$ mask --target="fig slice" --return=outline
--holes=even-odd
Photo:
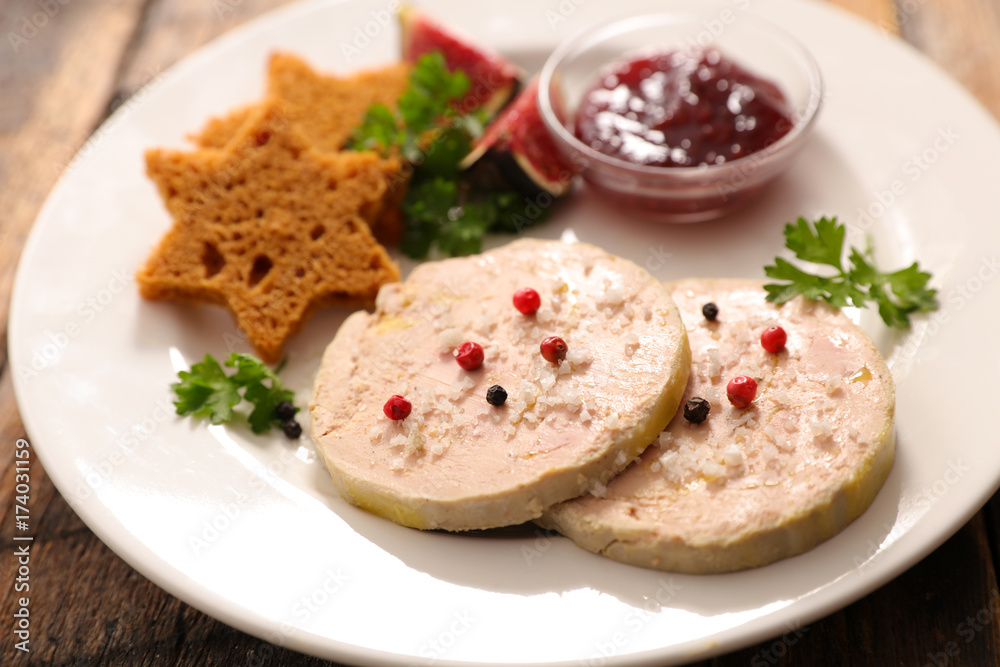
[[[421,56],[434,51],[441,52],[450,71],[460,69],[471,79],[469,93],[455,107],[465,114],[478,109],[485,111],[488,117],[493,117],[517,94],[524,74],[520,68],[499,54],[485,47],[473,44],[472,40],[450,27],[446,27],[412,5],[402,4],[398,14],[401,31],[401,52],[404,61],[414,62]]]
[[[461,168],[468,168],[483,159],[494,162],[511,185],[531,197],[544,192],[556,197],[566,194],[571,187],[574,173],[572,166],[557,147],[546,127],[538,108],[538,79],[536,75],[524,88],[503,112],[490,123],[471,151],[462,161]]]

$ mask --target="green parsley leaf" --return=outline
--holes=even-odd
[[[286,388],[279,382],[275,382],[269,387],[261,382],[254,382],[247,385],[244,394],[244,398],[255,406],[248,419],[254,433],[260,434],[269,431],[272,426],[280,427],[282,422],[275,415],[275,410],[278,404],[283,401],[294,402],[294,393]]]
[[[455,180],[440,176],[415,176],[404,198],[402,209],[407,223],[399,248],[411,258],[425,258],[434,247],[443,254],[454,256],[473,254],[481,251],[484,234],[488,231],[516,233],[548,216],[548,210],[537,206],[514,191],[489,189],[470,180]]]
[[[174,403],[178,414],[184,416],[208,417],[213,424],[226,423],[236,416],[235,409],[244,399],[255,406],[248,419],[254,433],[265,433],[273,426],[280,426],[282,421],[275,416],[275,407],[282,401],[294,402],[294,393],[283,385],[276,372],[271,370],[252,354],[231,353],[224,366],[237,369],[235,373],[227,376],[224,370],[215,358],[207,354],[202,362],[192,365],[191,371],[179,371],[180,382],[170,385],[179,399]]]
[[[546,217],[548,211],[526,201],[493,175],[486,177],[462,169],[461,162],[471,152],[475,138],[482,133],[486,121],[485,112],[458,113],[456,105],[470,89],[469,79],[460,69],[450,73],[441,52],[431,52],[419,58],[411,71],[407,87],[399,99],[395,113],[383,105],[373,105],[367,112],[362,124],[352,135],[348,147],[359,150],[376,150],[387,155],[395,152],[414,165],[413,175],[401,206],[405,224],[399,248],[407,256],[420,259],[435,251],[448,255],[465,255],[480,252],[486,231],[517,232]]]
[[[448,123],[448,119],[457,115],[452,104],[464,96],[470,85],[468,77],[460,70],[449,72],[443,55],[439,52],[431,52],[420,57],[411,71],[407,87],[399,98],[395,113],[383,104],[374,104],[367,111],[361,126],[355,130],[348,144],[349,148],[356,150],[376,150],[386,155],[396,150],[408,161],[416,163],[420,161],[423,153],[422,146],[429,132]]]
[[[870,245],[863,252],[851,247],[848,257],[849,269],[843,266],[842,256],[846,228],[832,219],[822,218],[812,224],[800,217],[795,224],[787,224],[784,230],[786,246],[799,260],[832,267],[836,270],[836,275],[824,276],[810,273],[777,256],[773,265],[765,266],[765,274],[770,278],[789,282],[766,284],[767,300],[780,304],[800,295],[810,299],[823,300],[836,307],[852,306],[863,307],[871,300],[877,304],[880,315],[887,325],[897,328],[909,327],[911,313],[935,311],[938,307],[937,290],[926,287],[931,275],[920,270],[917,263],[898,271],[886,274],[876,267]]]
[[[806,220],[800,217],[795,225],[787,225],[785,229],[786,245],[799,259],[840,268],[845,228],[837,224],[835,218],[831,220],[824,217],[814,223],[812,229]]]
[[[481,202],[469,202],[461,206],[452,209],[447,222],[443,226],[437,240],[438,249],[446,255],[460,256],[478,253],[482,248],[483,237],[495,218],[495,210],[487,199]]]
[[[492,231],[515,234],[548,218],[550,209],[541,207],[514,191],[503,190],[490,192],[490,198],[496,208],[496,219],[491,226]]]
[[[210,355],[206,355],[203,361],[192,365],[191,371],[181,371],[177,374],[181,381],[170,385],[179,399],[174,402],[178,414],[183,416],[190,415],[201,417],[208,417],[212,424],[219,424],[230,420],[233,416],[233,408],[242,400],[235,386],[227,376],[217,361]]]
[[[444,226],[448,221],[449,212],[458,205],[458,187],[456,182],[443,177],[419,178],[415,176],[404,197],[402,209],[406,218],[406,226],[400,244],[401,251],[408,256],[414,258],[422,258],[427,256]]]
[[[452,124],[440,130],[433,138],[422,155],[422,161],[419,167],[423,174],[456,178],[461,170],[460,164],[462,160],[472,149],[472,137],[464,126],[459,124]]]
[[[355,132],[352,137],[350,147],[355,150],[372,150],[380,152],[385,152],[402,141],[402,136],[393,113],[385,104],[375,103],[367,110],[361,126]]]

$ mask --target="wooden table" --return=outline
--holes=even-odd
[[[36,533],[31,564],[31,654],[16,651],[11,633],[16,565],[13,555],[14,443],[25,435],[14,399],[6,351],[6,324],[11,285],[19,254],[40,206],[65,164],[104,118],[144,83],[195,48],[236,25],[288,0],[0,0],[0,323],[0,466],[1,470],[0,541],[4,548],[0,634],[0,664],[107,665],[316,665],[325,663],[272,645],[224,625],[160,590],[113,554],[76,516],[36,463],[31,470],[31,515]],[[698,665],[831,665],[975,665],[1000,665],[1000,595],[994,551],[1000,551],[1000,493],[949,541],[912,569],[862,600],[795,632]],[[846,0],[829,0],[901,36],[961,81],[995,115],[1000,117],[1000,3],[995,0]],[[48,11],[43,28],[26,30],[21,19]]]

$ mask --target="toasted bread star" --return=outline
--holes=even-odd
[[[372,302],[380,286],[399,279],[398,269],[374,238],[366,221],[379,213],[386,193],[386,177],[379,156],[364,152],[321,153],[312,148],[294,126],[284,105],[273,98],[251,111],[238,131],[224,149],[203,149],[191,153],[155,149],[146,153],[147,172],[157,185],[174,223],[136,277],[144,298],[226,305],[260,357],[271,364],[279,359],[286,340],[297,332],[316,308],[324,305]]]
[[[398,63],[377,69],[359,71],[343,78],[318,73],[302,60],[292,54],[276,53],[271,56],[268,69],[267,96],[282,101],[295,126],[312,146],[321,151],[334,152],[343,148],[354,129],[360,126],[368,109],[372,104],[379,103],[394,108],[400,96],[407,86],[410,67],[408,63]],[[254,107],[242,107],[223,117],[211,119],[197,136],[191,137],[202,147],[225,147]]]
[[[314,149],[325,152],[338,152],[347,143],[353,130],[361,125],[367,111],[372,104],[381,103],[393,108],[406,87],[411,66],[407,63],[397,63],[376,69],[359,71],[346,77],[324,75],[314,70],[306,62],[291,54],[274,53],[269,61],[267,91],[268,98],[280,100],[289,116],[290,123]],[[402,222],[398,208],[409,176],[401,172],[401,163],[396,157],[382,160],[381,167],[392,184],[387,204],[376,217],[368,221],[378,240],[388,244],[397,244],[402,233]],[[252,105],[237,109],[224,116],[211,119],[199,133],[190,137],[202,148],[223,148],[228,144],[257,107]]]

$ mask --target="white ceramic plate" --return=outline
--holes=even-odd
[[[260,95],[267,53],[279,48],[298,52],[322,69],[342,71],[395,58],[398,37],[383,0],[302,4],[271,14],[222,38],[152,82],[98,131],[52,192],[26,245],[13,295],[9,352],[19,404],[33,445],[57,487],[94,532],[126,561],[167,591],[233,626],[297,650],[355,664],[469,663],[670,664],[702,658],[780,634],[842,607],[903,571],[946,539],[988,499],[1000,482],[1000,453],[994,428],[970,417],[994,413],[1000,315],[995,168],[1000,142],[997,125],[956,84],[908,48],[858,20],[819,4],[781,0],[743,0],[733,5],[735,16],[749,8],[799,35],[823,67],[828,94],[815,134],[795,169],[748,210],[717,223],[673,227],[637,222],[580,195],[532,234],[554,238],[571,227],[579,238],[635,260],[663,280],[692,275],[762,277],[762,267],[782,246],[781,225],[799,215],[839,214],[859,241],[861,230],[873,234],[883,266],[900,266],[916,258],[933,272],[943,299],[940,314],[897,339],[866,313],[860,318],[891,359],[898,386],[898,457],[891,475],[870,510],[838,536],[805,555],[758,569],[724,576],[679,576],[621,565],[528,529],[479,537],[413,531],[367,514],[341,501],[310,446],[174,418],[168,386],[178,369],[209,351],[219,357],[246,348],[227,313],[141,302],[131,276],[170,222],[142,166],[145,147],[178,145],[208,117]],[[509,1],[492,10],[479,3],[427,0],[426,7],[533,69],[567,33],[607,18],[607,3]],[[292,343],[286,376],[305,404],[319,354],[345,314],[328,310]],[[617,0],[613,14],[637,13],[661,3]]]

